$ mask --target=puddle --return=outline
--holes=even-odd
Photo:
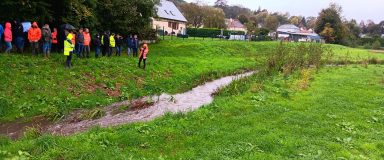
[[[169,112],[171,113],[186,112],[192,111],[202,106],[212,103],[213,99],[212,94],[222,87],[228,86],[233,81],[244,77],[248,77],[256,72],[248,72],[246,73],[237,75],[224,77],[204,84],[184,93],[172,95],[164,94],[159,96],[147,97],[133,101],[127,101],[115,103],[105,108],[106,112],[106,116],[95,120],[86,120],[74,123],[69,123],[65,120],[60,123],[55,125],[48,129],[49,132],[56,135],[69,135],[78,132],[84,131],[94,126],[106,127],[119,125],[136,122],[149,121],[162,116]],[[142,104],[137,107],[132,107],[133,109],[125,112],[116,114],[115,109],[124,106],[131,106],[135,104]],[[152,105],[148,106],[147,103],[154,102]]]
[[[26,128],[35,128],[43,132],[47,130],[53,123],[44,117],[40,116],[39,116],[31,119],[30,120],[22,119],[13,122],[3,123],[5,124],[0,124],[0,135],[6,135],[10,138],[15,140],[23,136],[24,132],[28,129]]]

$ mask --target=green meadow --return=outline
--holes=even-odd
[[[325,45],[332,53],[331,61],[340,64],[354,63],[341,66],[326,66],[316,69],[311,67],[294,70],[289,75],[279,72],[272,74],[263,74],[270,56],[276,54],[279,42],[243,42],[208,40],[187,40],[177,39],[161,41],[150,46],[147,70],[137,69],[137,58],[124,56],[108,58],[74,59],[74,67],[70,70],[64,69],[64,56],[55,54],[49,60],[28,55],[0,55],[0,106],[0,122],[11,122],[17,119],[42,115],[53,120],[58,120],[75,109],[89,109],[103,106],[118,101],[163,93],[181,93],[210,80],[248,70],[260,70],[258,74],[235,82],[217,92],[213,103],[189,113],[170,114],[152,121],[129,124],[116,127],[104,128],[95,127],[89,131],[69,136],[56,136],[28,131],[21,139],[11,140],[4,136],[0,136],[0,158],[63,159],[384,159],[384,68],[383,64],[384,54],[374,53],[367,50],[355,49],[334,45]],[[300,45],[292,44],[293,48]]]

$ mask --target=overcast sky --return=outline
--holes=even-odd
[[[384,20],[384,0],[227,0],[230,5],[241,5],[254,10],[258,9],[259,5],[262,9],[266,9],[271,12],[288,12],[292,15],[313,16],[317,16],[321,9],[328,7],[331,2],[334,2],[342,6],[343,10],[343,16],[348,19],[357,19],[358,23],[362,20],[372,20],[377,23]],[[199,0],[208,4],[213,5],[216,0]],[[196,0],[185,0],[188,2],[196,2]]]

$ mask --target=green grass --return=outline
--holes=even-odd
[[[119,57],[92,59],[73,59],[74,67],[70,70],[64,69],[65,56],[55,55],[48,60],[39,57],[16,55],[0,55],[0,91],[0,100],[2,104],[0,111],[0,121],[11,121],[17,118],[26,117],[42,114],[49,114],[53,111],[58,112],[65,112],[74,108],[90,108],[126,99],[132,99],[148,95],[159,94],[163,92],[174,93],[185,91],[206,81],[243,70],[254,69],[258,64],[262,64],[269,50],[273,49],[274,43],[254,43],[250,44],[241,42],[213,41],[189,41],[176,40],[172,41],[163,41],[158,44],[150,45],[150,52],[148,56],[146,71],[137,68],[137,58]],[[108,93],[116,96],[108,96]]]
[[[263,81],[262,90],[254,90],[254,86],[260,83],[257,76],[252,77],[246,81],[247,91],[234,94],[223,94],[215,98],[214,103],[196,111],[186,114],[169,115],[147,123],[136,123],[113,128],[102,129],[96,128],[88,132],[66,137],[56,137],[45,135],[35,139],[25,138],[20,141],[14,142],[7,140],[0,141],[0,149],[6,154],[15,155],[19,150],[27,152],[37,159],[125,159],[129,158],[138,159],[142,158],[155,159],[161,158],[170,159],[285,159],[289,158],[296,159],[384,159],[384,99],[381,99],[384,95],[384,66],[372,66],[366,68],[355,66],[336,68],[326,68],[311,76],[310,87],[305,90],[297,89],[297,82],[301,78],[297,73],[286,79],[280,76],[276,76]],[[290,96],[283,96],[286,91]]]
[[[358,62],[364,60],[375,58],[379,60],[384,61],[384,53],[375,53],[370,51],[372,50],[365,49],[351,48],[343,46],[335,45],[331,45],[335,54],[335,55],[334,59],[338,61],[348,60],[354,62]]]
[[[46,135],[40,136],[37,130],[30,129],[21,140],[15,141],[0,136],[0,159],[8,157],[31,157],[35,159],[168,159],[347,159],[384,159],[384,153],[384,91],[384,65],[379,65],[355,65],[337,68],[325,68],[305,76],[298,72],[288,77],[280,75],[269,77],[257,75],[237,82],[219,92],[213,103],[196,111],[185,114],[167,115],[150,122],[129,124],[112,128],[94,128],[87,132],[65,137]],[[267,55],[273,52],[278,43],[274,42],[248,42],[181,40],[172,40],[150,45],[150,53],[146,72],[136,67],[137,59],[121,57],[94,59],[74,59],[74,68],[70,70],[63,69],[64,56],[57,55],[48,60],[37,57],[14,55],[0,55],[0,102],[1,112],[0,122],[10,121],[20,117],[29,117],[42,114],[52,116],[52,112],[64,114],[75,108],[93,108],[117,101],[165,92],[172,93],[182,92],[206,81],[247,69],[256,69],[265,63]],[[383,58],[367,51],[331,45],[337,55],[344,56],[345,50],[357,57],[368,56]],[[106,96],[106,91],[112,92],[118,90],[122,93],[119,97]],[[106,87],[91,92],[86,89],[94,84]]]

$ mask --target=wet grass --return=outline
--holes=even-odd
[[[183,114],[168,114],[151,122],[130,124],[111,128],[94,128],[87,132],[65,137],[37,134],[31,129],[21,140],[13,141],[0,136],[0,158],[11,157],[30,157],[36,159],[290,159],[384,159],[384,153],[384,122],[384,91],[384,65],[363,65],[359,64],[341,67],[327,67],[317,70],[309,68],[298,68],[289,74],[280,73],[271,75],[257,74],[249,78],[237,81],[225,89],[217,92],[213,103],[194,112]],[[72,99],[56,100],[58,104],[70,101],[72,105],[77,100],[82,103],[94,103],[94,99],[100,104],[80,105],[76,107],[88,108],[113,101],[119,101],[121,97],[112,98],[104,93],[119,88],[128,95],[140,91],[136,96],[159,93],[164,91],[172,93],[185,91],[204,81],[245,69],[251,69],[264,66],[270,54],[278,44],[274,42],[250,43],[239,42],[177,41],[162,41],[150,50],[160,54],[149,59],[148,67],[154,66],[145,72],[135,68],[135,60],[126,58],[120,59],[116,58],[97,60],[79,60],[77,65],[84,65],[90,63],[94,72],[87,69],[74,68],[71,72],[80,75],[89,73],[98,75],[101,88],[85,97],[82,93]],[[23,104],[16,111],[30,111],[35,105]],[[382,58],[359,50],[355,55]],[[340,51],[336,48],[335,54],[343,56],[344,50],[354,53],[355,49],[344,49]],[[138,77],[129,83],[124,77]],[[151,74],[166,74],[162,79]],[[71,77],[72,83],[84,82]],[[132,88],[124,88],[115,86],[127,86],[131,84]],[[88,81],[98,81],[97,78],[89,78]],[[152,89],[152,84],[162,89]],[[104,98],[111,100],[100,102]],[[119,66],[115,68],[112,62]],[[189,51],[197,48],[196,52]],[[49,65],[56,65],[48,61]],[[122,78],[124,82],[117,81]],[[32,61],[44,61],[38,59]],[[93,65],[100,67],[95,69]],[[60,108],[56,105],[51,107]],[[2,56],[8,58],[13,56]]]
[[[253,86],[258,85],[259,81],[256,75],[250,78],[246,83],[236,82],[240,85],[244,85],[248,88],[243,92],[216,96],[215,102],[196,111],[186,114],[167,115],[152,122],[131,124],[107,129],[95,128],[88,132],[66,137],[57,137],[46,135],[33,139],[26,138],[17,142],[11,142],[5,139],[0,140],[0,149],[4,155],[17,155],[19,150],[30,154],[37,159],[136,159],[146,158],[151,159],[170,159],[267,159],[380,159],[384,158],[384,137],[382,133],[384,129],[384,105],[383,92],[384,86],[381,82],[384,77],[384,65],[370,65],[367,69],[358,65],[337,68],[325,68],[311,74],[299,72],[295,72],[287,78],[282,75],[270,77],[264,80],[260,89],[254,90]],[[299,88],[299,81],[310,78],[309,88]]]
[[[253,43],[214,41],[163,41],[158,44],[150,45],[151,49],[147,63],[147,70],[137,69],[137,59],[125,56],[108,58],[92,59],[73,59],[74,66],[72,70],[67,70],[63,68],[64,57],[60,55],[55,55],[49,60],[28,55],[0,55],[0,106],[0,121],[10,121],[24,117],[29,117],[42,114],[53,120],[57,120],[61,118],[74,108],[91,108],[122,100],[133,99],[144,96],[158,94],[163,92],[176,93],[188,90],[207,81],[237,72],[256,68],[257,64],[261,64],[269,50],[273,49],[274,43]]]

